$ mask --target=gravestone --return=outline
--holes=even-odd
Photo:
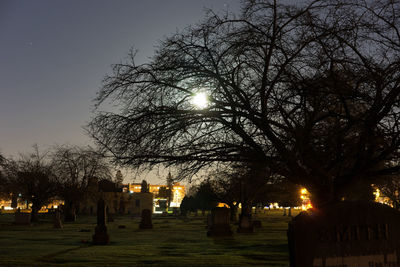
[[[211,210],[211,224],[207,233],[207,236],[228,236],[232,235],[232,232],[230,226],[230,210],[227,208],[222,208],[216,207]]]
[[[63,228],[61,220],[61,213],[59,209],[56,209],[54,213],[54,228],[60,229]]]
[[[400,212],[393,209],[388,206],[377,203],[359,202],[341,202],[322,208],[324,209],[304,212],[293,218],[289,224],[288,235],[290,258],[290,267],[302,267],[306,266],[315,267],[353,267],[357,266],[374,267],[400,267]]]
[[[206,224],[207,223],[206,229],[209,230],[211,228],[212,224],[212,216],[211,214],[207,214]]]
[[[254,231],[254,227],[252,222],[251,219],[250,215],[240,214],[239,222],[239,226],[237,230],[238,233],[253,233]]]
[[[144,209],[143,211],[142,209],[141,220],[139,227],[141,229],[152,229],[153,227],[152,220],[151,215],[152,217],[151,211],[148,209]]]
[[[26,213],[20,212],[20,209],[19,209],[15,212],[14,217],[14,224],[17,225],[30,225],[31,221],[31,215],[30,213]]]
[[[106,212],[105,203],[103,199],[100,199],[97,204],[97,225],[95,228],[95,233],[93,236],[93,244],[98,245],[104,245],[109,243],[109,236],[107,232],[106,221]]]

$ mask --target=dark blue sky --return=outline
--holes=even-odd
[[[240,0],[120,0],[116,1],[94,0],[35,0],[0,0],[0,152],[6,156],[16,155],[20,152],[31,151],[31,146],[36,143],[42,148],[65,143],[82,145],[91,143],[82,128],[90,119],[93,106],[92,101],[101,85],[101,80],[111,69],[109,65],[123,61],[131,45],[139,50],[138,59],[143,62],[152,55],[158,40],[190,24],[196,23],[204,17],[206,7],[219,11],[228,10],[237,11],[240,5]]]

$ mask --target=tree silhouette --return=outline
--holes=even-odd
[[[75,221],[77,209],[79,208],[79,204],[84,197],[94,197],[97,201],[97,196],[88,196],[89,192],[87,189],[89,184],[89,180],[94,178],[102,180],[106,179],[111,181],[111,176],[110,167],[101,153],[90,147],[67,146],[67,145],[56,147],[52,157],[54,170],[58,178],[58,195],[65,201],[64,210],[65,221]]]
[[[99,111],[87,129],[96,142],[111,153],[119,163],[140,167],[160,164],[180,166],[184,170],[193,172],[217,162],[257,162],[295,183],[305,185],[312,194],[315,204],[322,205],[342,199],[357,183],[370,184],[375,178],[399,171],[398,159],[399,139],[400,49],[400,3],[396,1],[323,0],[294,5],[279,4],[275,1],[246,1],[239,16],[219,16],[211,12],[202,24],[191,27],[164,40],[149,63],[138,65],[134,61],[135,51],[131,51],[129,62],[113,65],[113,74],[107,77],[97,99],[98,108],[105,101],[113,101],[122,108],[116,113]],[[209,103],[201,108],[191,103],[197,93],[206,94]]]
[[[23,154],[17,159],[8,159],[3,161],[2,165],[4,174],[3,177],[3,181],[10,193],[17,194],[24,200],[32,204],[31,221],[34,222],[38,220],[37,215],[38,211],[45,205],[51,202],[52,198],[56,196],[57,192],[57,178],[54,172],[54,167],[49,159],[47,153],[40,153],[38,147],[34,145],[34,151],[30,154]]]

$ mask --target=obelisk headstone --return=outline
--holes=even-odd
[[[106,212],[105,203],[103,199],[100,199],[97,204],[97,225],[95,229],[95,233],[93,236],[93,244],[98,245],[104,245],[109,243],[109,236],[107,232],[106,221]]]

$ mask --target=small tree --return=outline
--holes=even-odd
[[[111,174],[110,167],[101,153],[88,146],[88,147],[69,146],[65,145],[54,148],[56,149],[52,156],[53,160],[54,170],[58,177],[58,193],[60,197],[64,199],[65,203],[64,210],[65,221],[75,221],[78,208],[80,203],[84,197],[91,197],[87,195],[91,193],[88,189],[90,179],[111,180]]]
[[[193,198],[194,200],[195,206],[196,208],[201,210],[204,217],[205,211],[208,210],[208,211],[217,206],[217,200],[212,183],[210,180],[205,180],[207,181],[204,181],[197,187],[196,192]]]
[[[180,207],[181,215],[183,216],[187,216],[187,213],[190,212],[196,212],[197,210],[196,204],[193,196],[185,196],[182,201]]]

